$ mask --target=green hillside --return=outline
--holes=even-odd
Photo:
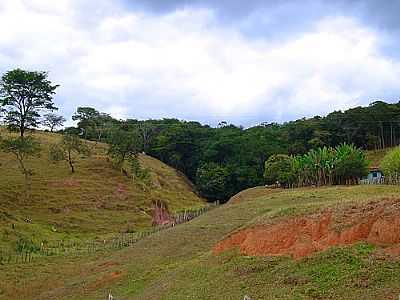
[[[107,146],[103,144],[88,143],[93,152],[89,158],[76,158],[76,172],[72,174],[66,161],[55,163],[49,161],[49,147],[60,141],[61,135],[41,132],[33,134],[42,144],[42,150],[40,158],[30,158],[28,164],[33,170],[31,199],[24,201],[23,190],[24,181],[16,161],[11,154],[0,153],[0,246],[13,248],[19,240],[29,240],[39,244],[44,241],[50,241],[70,239],[91,239],[128,231],[136,231],[151,226],[151,212],[153,200],[161,200],[166,202],[172,212],[205,205],[204,201],[195,194],[190,183],[181,173],[159,161],[146,155],[140,155],[140,160],[142,167],[150,169],[151,184],[135,183],[119,171],[113,168],[106,155]],[[3,136],[7,135],[7,131],[0,131]]]
[[[379,168],[381,162],[384,157],[392,148],[384,148],[386,149],[374,150],[366,151],[366,156],[368,160],[370,163],[370,167],[373,168]]]
[[[92,256],[51,258],[16,267],[6,265],[0,276],[0,294],[5,300],[17,295],[23,299],[103,299],[110,291],[116,299],[242,299],[246,294],[253,299],[395,299],[400,292],[400,263],[398,259],[384,253],[385,246],[377,246],[363,241],[335,247],[298,260],[285,256],[250,256],[241,254],[235,249],[216,255],[212,251],[216,244],[244,228],[251,228],[324,210],[343,212],[344,221],[348,210],[362,211],[362,207],[376,203],[398,205],[399,186],[354,186],[347,187],[305,188],[272,192],[266,189],[263,195],[262,188],[241,194],[241,201],[234,201],[213,210],[188,223],[177,226],[143,239],[132,247],[116,251],[102,252]]]

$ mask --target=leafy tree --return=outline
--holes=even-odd
[[[91,107],[78,107],[77,111],[72,117],[73,121],[78,121],[78,128],[81,129],[83,135],[85,139],[95,140],[96,142],[100,142],[103,136],[106,132],[111,126],[114,121],[108,114],[102,113]]]
[[[151,178],[150,171],[150,170],[141,166],[138,155],[132,155],[129,160],[131,168],[132,176],[132,177],[134,180],[138,180],[148,184],[149,183]]]
[[[358,179],[364,176],[368,173],[368,162],[365,157],[364,152],[351,144],[341,144],[335,148],[336,159],[335,168],[334,172],[337,178],[337,183],[342,184],[352,184],[356,183]]]
[[[33,157],[38,157],[40,154],[40,145],[33,137],[29,136],[24,138],[20,137],[12,137],[0,140],[0,149],[4,152],[13,154],[18,163],[19,170],[23,174],[25,182],[25,196],[27,200],[30,195],[31,181],[31,177],[33,174],[33,170],[27,166],[27,159]]]
[[[213,163],[208,163],[201,166],[198,170],[196,176],[196,181],[197,187],[201,195],[209,199],[214,200],[225,200],[227,197],[227,193],[226,195],[228,176],[229,176],[227,169],[217,164]]]
[[[281,154],[273,155],[265,162],[265,170],[264,177],[267,184],[274,184],[278,182],[282,185],[287,186],[291,181],[291,176],[293,176],[292,172],[292,168],[291,157]]]
[[[79,136],[80,132],[79,128],[75,127],[68,127],[62,130],[63,135],[64,134],[69,135],[75,135]]]
[[[142,139],[142,147],[144,152],[147,152],[149,149],[150,144],[154,136],[155,131],[156,127],[152,124],[149,122],[145,122],[145,121],[139,123],[139,129],[140,135]]]
[[[18,129],[22,138],[27,128],[37,128],[40,122],[40,114],[42,110],[56,110],[53,100],[53,96],[58,85],[53,85],[47,78],[48,76],[46,72],[31,72],[18,69],[6,72],[2,77],[0,83],[0,105],[6,110],[5,121],[9,128],[14,130]]]
[[[149,154],[163,161],[181,171],[192,180],[194,180],[196,176],[196,172],[201,160],[201,152],[203,143],[207,140],[207,128],[202,127],[200,123],[196,122],[187,122],[171,119],[165,119],[161,125],[162,129],[152,142]]]
[[[66,121],[66,120],[63,116],[57,115],[53,113],[49,113],[44,115],[44,119],[42,122],[42,124],[49,128],[52,133],[55,128],[63,126],[63,125]]]
[[[130,161],[135,159],[135,158],[141,149],[140,136],[139,132],[136,130],[127,131],[119,127],[112,128],[112,133],[108,139],[109,147],[108,154],[113,160],[116,167],[122,169],[123,165],[126,160]]]
[[[382,161],[380,166],[385,176],[385,178],[389,180],[397,183],[400,179],[400,147],[397,147],[387,153],[382,160]]]
[[[90,156],[90,150],[88,147],[78,136],[66,134],[62,136],[62,141],[58,144],[52,146],[50,150],[49,157],[50,155],[50,160],[57,162],[58,161],[67,161],[73,174],[75,171],[75,155],[79,155]]]

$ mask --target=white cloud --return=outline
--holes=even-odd
[[[398,92],[400,84],[399,64],[380,55],[379,48],[382,38],[379,34],[349,18],[339,17],[324,19],[316,23],[314,29],[282,41],[271,43],[267,40],[247,38],[233,27],[217,25],[213,11],[206,9],[185,9],[162,15],[152,15],[141,12],[124,11],[121,7],[110,5],[111,1],[85,1],[84,7],[76,0],[51,1],[47,0],[24,1],[19,0],[4,0],[0,6],[0,28],[5,28],[0,36],[0,65],[7,68],[19,67],[49,70],[52,78],[61,85],[58,96],[64,112],[69,113],[79,105],[90,105],[120,117],[152,117],[175,116],[185,118],[198,118],[203,121],[217,118],[238,121],[244,116],[254,116],[254,120],[286,119],[295,116],[319,114],[355,105],[385,94],[388,90]],[[90,13],[90,18],[83,18]]]

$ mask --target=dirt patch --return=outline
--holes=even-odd
[[[116,282],[120,279],[122,278],[123,274],[121,271],[115,271],[104,275],[96,280],[94,283],[89,286],[89,289],[94,290],[98,290],[96,289],[102,288]]]
[[[327,210],[317,214],[278,220],[273,223],[260,225],[242,230],[231,235],[216,245],[213,250],[214,254],[218,254],[226,250],[238,248],[243,255],[266,256],[282,255],[291,256],[296,259],[311,255],[316,252],[323,251],[333,246],[350,245],[360,241],[365,241],[375,245],[390,246],[387,253],[394,255],[400,255],[400,200],[386,200],[379,202],[374,202],[366,205],[349,207],[339,210]]]
[[[400,244],[399,244],[392,246],[384,249],[383,251],[384,253],[393,257],[400,257]]]
[[[74,187],[78,187],[80,186],[80,182],[77,180],[72,178],[68,178],[68,179],[59,180],[55,181],[51,181],[47,184],[52,187],[70,188]]]
[[[119,183],[116,188],[114,194],[117,198],[122,200],[127,199],[128,195],[128,191],[126,185]]]
[[[170,223],[172,222],[172,218],[169,211],[168,206],[164,201],[157,200],[153,202],[152,221],[152,225],[155,226],[165,225]]]

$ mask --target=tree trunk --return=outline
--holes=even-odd
[[[29,200],[30,198],[30,191],[31,187],[30,182],[30,176],[27,170],[24,172],[25,184],[25,196],[26,200]]]
[[[68,155],[68,160],[71,170],[72,173],[74,173],[74,168],[71,156],[71,152],[69,150]]]
[[[381,135],[382,145],[382,149],[386,148],[385,147],[385,143],[384,130],[383,123],[381,123]]]
[[[391,121],[390,125],[391,131],[391,147],[393,147],[393,124]]]

